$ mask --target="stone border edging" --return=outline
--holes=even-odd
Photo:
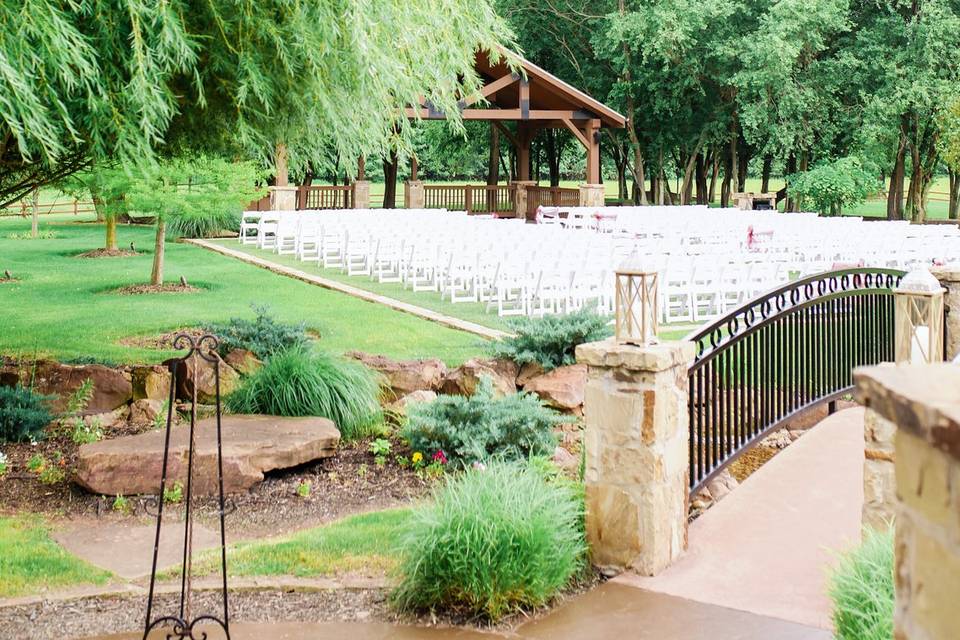
[[[182,242],[203,248],[221,254],[284,276],[293,278],[310,284],[339,292],[370,302],[383,305],[395,310],[413,315],[455,329],[476,335],[489,340],[496,340],[512,335],[506,332],[490,328],[468,321],[456,318],[415,305],[370,292],[366,290],[289,267],[252,255],[215,244],[202,239],[183,239]]]
[[[245,578],[229,579],[229,592],[248,591],[285,591],[308,592],[335,590],[355,590],[382,589],[391,585],[386,578],[299,578],[291,576],[279,576],[275,577]],[[147,587],[133,583],[111,583],[102,587],[79,587],[42,594],[0,599],[0,609],[51,602],[63,602],[93,598],[116,597],[146,597],[148,593]],[[223,587],[219,577],[209,577],[193,580],[193,591],[218,591]],[[154,594],[180,593],[180,582],[158,583]]]

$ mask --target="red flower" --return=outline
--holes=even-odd
[[[447,458],[442,450],[438,450],[432,457],[433,461],[439,462],[441,464],[447,464]]]

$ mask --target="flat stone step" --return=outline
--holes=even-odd
[[[288,468],[335,455],[341,435],[331,420],[315,417],[296,418],[260,415],[230,415],[222,417],[222,450],[225,493],[244,492],[262,481],[267,471]],[[77,483],[96,494],[116,495],[156,494],[160,483],[164,448],[165,428],[146,433],[87,444],[80,447],[76,478]],[[193,490],[195,495],[214,495],[217,491],[217,463],[216,418],[207,418],[197,422],[195,433],[194,480]],[[189,425],[179,425],[171,429],[167,487],[178,481],[185,484],[188,458]]]

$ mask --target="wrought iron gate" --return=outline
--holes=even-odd
[[[690,487],[697,491],[753,444],[801,413],[823,403],[834,401],[852,390],[852,368],[894,360],[894,308],[893,291],[905,272],[888,269],[855,268],[815,275],[791,283],[747,303],[690,336],[697,345],[697,355],[689,370],[690,466]]]

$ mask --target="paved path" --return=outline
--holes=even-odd
[[[861,522],[863,445],[863,409],[854,407],[831,415],[753,474],[742,485],[690,525],[688,552],[664,573],[651,579],[627,574],[616,579],[618,583],[830,630],[830,602],[826,594],[827,575],[837,551],[848,549],[859,541]]]
[[[422,307],[377,294],[343,283],[280,264],[245,252],[200,239],[184,239],[183,242],[204,248],[268,270],[278,274],[297,279],[307,283],[336,291],[436,322],[440,324],[488,339],[494,340],[509,336],[509,333],[450,316]]]

